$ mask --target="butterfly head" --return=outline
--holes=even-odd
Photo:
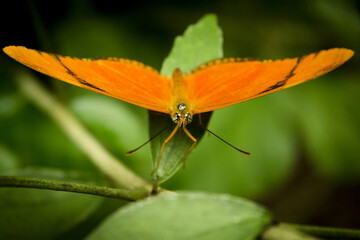
[[[188,124],[192,122],[192,115],[189,111],[187,105],[183,103],[177,104],[176,111],[172,114],[171,115],[173,122],[181,126],[182,125],[186,126]]]

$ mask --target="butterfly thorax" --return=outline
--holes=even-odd
[[[183,74],[179,68],[176,68],[173,73],[172,78],[172,96],[171,117],[174,122],[175,123],[181,126],[181,125],[185,125],[185,126],[192,121],[192,115],[193,115],[190,108],[189,109],[188,99],[185,87],[184,82]]]

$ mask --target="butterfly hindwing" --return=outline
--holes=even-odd
[[[50,76],[83,88],[89,89],[151,110],[167,113],[170,113],[169,104],[171,101],[171,79],[161,75],[155,70],[138,62],[126,59],[110,58],[88,59],[82,59],[62,56],[16,46],[4,47],[4,52],[21,63],[33,69]]]

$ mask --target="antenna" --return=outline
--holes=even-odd
[[[161,130],[156,134],[153,136],[147,141],[138,147],[130,151],[125,154],[126,156],[130,156],[131,155],[144,146],[148,143],[152,141],[155,137],[159,136],[162,132],[171,126],[173,124],[171,124],[167,126]]]
[[[248,156],[252,155],[248,152],[241,150],[228,142],[217,135],[213,132],[206,128],[203,124],[201,120],[201,114],[199,114],[199,122],[202,128],[216,137],[220,140],[236,150]]]

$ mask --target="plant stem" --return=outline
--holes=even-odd
[[[85,184],[71,183],[61,181],[30,178],[10,176],[0,176],[0,187],[11,187],[32,188],[45,189],[59,191],[72,192],[88,194],[119,199],[130,201],[133,201],[145,198],[150,194],[144,191],[140,191],[123,189],[112,188],[100,186],[93,186]]]
[[[29,74],[19,74],[17,77],[18,83],[22,92],[41,109],[51,117],[77,146],[85,153],[98,168],[118,186],[125,187],[129,189],[135,189],[142,188],[151,191],[151,185],[138,176],[124,165],[104,148],[95,137],[90,134],[83,126],[68,110],[65,106],[64,106],[35,79]]]
[[[318,237],[328,238],[335,239],[360,239],[360,230],[354,229],[335,228],[329,227],[314,226],[304,225],[294,224],[284,223],[281,225],[287,226]]]

